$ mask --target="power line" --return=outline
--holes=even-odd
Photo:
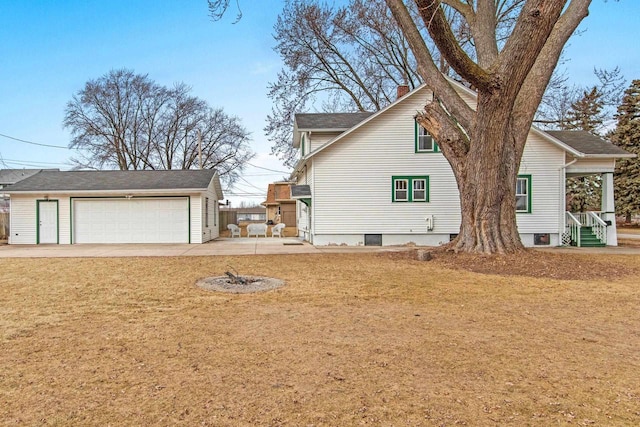
[[[254,185],[247,180],[241,176],[238,176],[239,178],[251,187],[260,191],[264,191],[264,188],[260,188]]]
[[[38,164],[43,165],[55,165],[68,166],[72,166],[72,164],[67,162],[68,163],[49,162],[45,162],[33,161],[18,159],[12,159],[2,158],[2,160],[8,163],[20,164],[29,165],[34,165]]]
[[[267,168],[255,165],[251,163],[247,162],[246,162],[248,165],[254,167],[258,169],[261,169],[273,172],[280,174],[289,174],[292,172],[288,171],[281,171]]]
[[[21,139],[0,133],[0,136],[6,138],[23,143],[39,146],[54,148],[58,148],[65,149],[69,150],[70,148],[66,146],[53,145],[47,144],[38,143]]]

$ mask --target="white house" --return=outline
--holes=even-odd
[[[219,216],[218,202],[223,196],[218,174],[213,170],[186,170],[146,171],[42,171],[3,190],[11,196],[10,229],[9,244],[137,243],[203,243],[219,236],[218,227]]]
[[[413,118],[432,97],[432,92],[422,85],[377,113],[331,114],[299,114],[295,117],[293,143],[301,154],[291,178],[298,184],[292,187],[292,197],[297,199],[299,236],[317,245],[392,245],[412,243],[420,245],[437,245],[450,241],[459,231],[461,219],[458,188],[450,166],[431,137]],[[613,198],[613,175],[616,158],[634,156],[625,151],[585,132],[546,132],[533,128],[529,134],[519,172],[517,187],[517,225],[523,242],[526,246],[572,244],[579,246],[617,244]],[[566,177],[599,174],[603,179],[602,212],[565,213]],[[475,93],[456,83],[457,90],[471,106],[475,106]]]

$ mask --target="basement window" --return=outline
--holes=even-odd
[[[365,234],[364,236],[364,240],[365,246],[382,246],[382,235],[380,234]]]
[[[534,233],[534,245],[550,245],[550,234],[548,233]]]

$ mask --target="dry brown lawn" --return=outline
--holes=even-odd
[[[441,425],[640,425],[640,256],[621,256],[597,260],[583,255],[527,254],[533,278],[513,268],[514,260],[488,262],[496,274],[460,270],[464,257],[421,262],[405,257],[371,253],[274,256],[96,259],[2,259],[0,285],[0,423],[7,425],[258,425],[331,426],[368,425],[400,426]],[[230,266],[242,273],[283,278],[287,285],[275,291],[242,295],[211,293],[193,285],[199,278],[222,275]],[[572,264],[577,274],[572,281],[553,277],[553,262],[569,273]]]
[[[618,227],[617,230],[618,233],[629,234],[640,234],[640,228],[636,227]]]

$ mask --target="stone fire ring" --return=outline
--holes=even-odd
[[[196,282],[196,286],[197,286],[206,290],[231,293],[252,293],[266,291],[278,288],[284,286],[285,282],[282,280],[274,278],[258,276],[249,276],[243,275],[241,278],[248,279],[249,283],[245,284],[237,284],[232,282],[227,276],[211,277],[201,279]]]

